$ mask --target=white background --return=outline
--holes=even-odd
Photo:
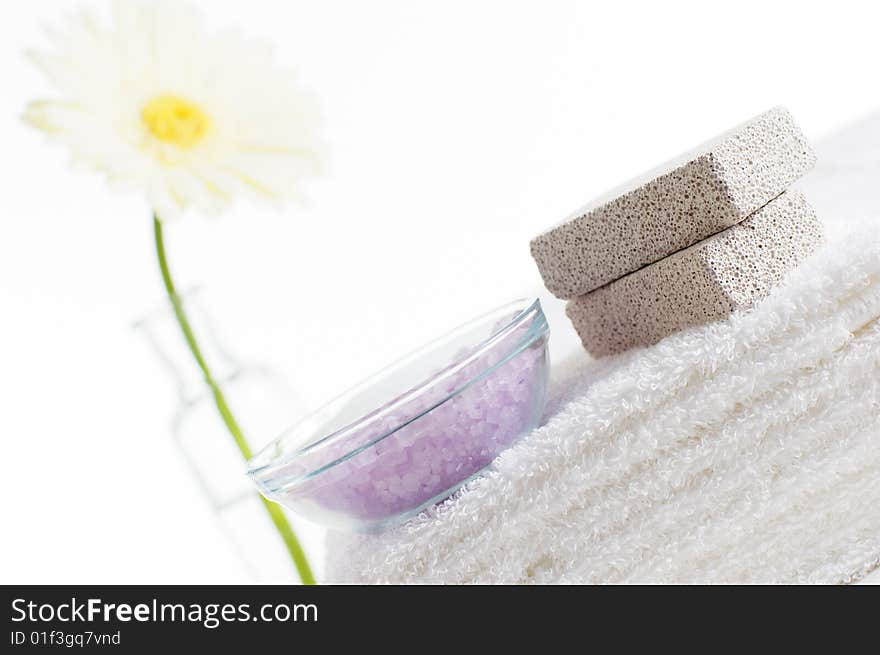
[[[309,2],[233,0],[202,3],[210,26],[234,26],[275,44],[278,59],[297,68],[301,81],[319,96],[332,158],[329,174],[309,186],[309,206],[275,213],[243,205],[216,222],[197,218],[168,227],[170,255],[182,286],[200,282],[228,343],[247,360],[269,361],[289,378],[295,393],[293,414],[312,409],[391,359],[464,320],[537,288],[540,281],[528,253],[528,239],[592,197],[772,105],[786,104],[812,139],[879,107],[877,17],[865,11],[873,3],[673,2]],[[251,580],[220,532],[167,434],[175,403],[174,389],[129,325],[161,301],[147,209],[137,196],[112,196],[100,178],[67,170],[65,154],[22,125],[18,118],[27,100],[48,95],[49,88],[20,52],[47,43],[41,24],[56,22],[80,2],[3,0],[0,24],[0,169],[2,180],[0,395],[3,473],[0,477],[0,582],[220,583]]]

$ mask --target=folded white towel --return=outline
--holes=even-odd
[[[880,241],[863,237],[832,245],[816,255],[751,312],[734,314],[729,320],[671,336],[655,346],[597,362],[580,356],[556,374],[545,425],[504,453],[490,471],[447,502],[395,530],[377,536],[330,534],[326,578],[332,582],[518,583],[527,582],[849,582],[880,565]]]

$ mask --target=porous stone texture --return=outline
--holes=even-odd
[[[684,155],[582,209],[571,217],[532,240],[531,251],[548,290],[559,298],[571,298],[582,295],[736,224],[742,221],[785,190],[815,164],[815,154],[787,110],[777,107]]]
[[[822,243],[823,233],[821,223],[801,193],[790,190],[766,205],[743,222],[598,289],[568,302],[566,312],[578,333],[586,350],[594,356],[614,354],[633,347],[650,345],[681,329],[722,319],[738,308],[745,308],[762,297],[792,269]]]

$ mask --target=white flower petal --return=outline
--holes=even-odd
[[[103,26],[92,14],[81,13],[69,19],[62,29],[51,32],[53,51],[27,53],[60,93],[58,99],[34,101],[27,106],[22,119],[70,149],[73,160],[104,172],[115,186],[139,188],[153,208],[167,220],[189,210],[215,214],[229,207],[239,195],[279,204],[297,197],[300,179],[318,172],[321,150],[317,136],[317,111],[312,97],[293,86],[289,73],[274,64],[270,47],[247,40],[237,32],[215,35],[205,33],[201,18],[189,2],[116,0],[112,27]],[[208,127],[196,141],[165,142],[150,130],[141,113],[145,105],[159,96],[175,96],[195,105],[207,118]]]

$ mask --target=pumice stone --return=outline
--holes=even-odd
[[[747,307],[762,297],[792,269],[823,243],[822,225],[800,192],[788,191],[739,224],[585,295],[569,301],[566,310],[587,351],[594,356],[614,354],[633,347],[650,345],[679,330],[723,319],[736,309]]]
[[[531,251],[548,290],[558,297],[567,299],[582,295],[741,222],[785,190],[815,164],[815,154],[786,108],[777,107],[649,173],[583,208],[571,217],[532,240]]]

